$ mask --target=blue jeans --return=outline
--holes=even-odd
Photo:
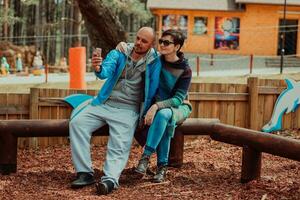
[[[157,165],[159,166],[168,164],[168,162],[170,147],[171,138],[167,133],[166,129],[170,119],[171,119],[172,115],[172,110],[168,108],[164,109],[162,109],[157,112],[154,118],[153,122],[150,127],[148,133],[144,154],[149,156],[155,152],[156,150],[157,154]]]

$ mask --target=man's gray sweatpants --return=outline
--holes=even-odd
[[[109,124],[109,137],[107,147],[106,159],[104,164],[103,171],[105,175],[101,179],[102,181],[106,180],[110,180],[114,182],[116,187],[118,187],[118,181],[122,171],[126,167],[135,130],[138,122],[139,114],[131,110],[117,108],[104,104],[94,106],[89,104],[76,116],[71,120],[69,126],[71,146],[72,156],[73,162],[76,172],[84,172],[93,173],[90,148],[90,142],[92,134],[94,131],[106,124]]]

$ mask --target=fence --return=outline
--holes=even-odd
[[[270,120],[275,102],[278,96],[286,87],[284,80],[268,80],[253,78],[248,78],[247,84],[229,84],[199,83],[193,80],[189,93],[189,97],[193,107],[193,111],[190,118],[219,118],[222,123],[258,130],[266,123]],[[31,88],[30,94],[0,94],[0,119],[68,119],[71,111],[69,107],[60,100],[67,95],[77,93],[84,93],[92,95],[96,94],[97,90],[79,90],[57,89],[49,89]],[[51,145],[67,144],[67,138],[28,138],[19,140],[19,147],[45,147]],[[300,111],[298,110],[294,113],[290,113],[283,116],[283,129],[300,128]],[[97,144],[103,144],[106,139],[96,137],[92,141]]]
[[[271,74],[279,74],[281,66],[281,56],[262,56],[250,54],[251,55],[237,55],[215,54],[199,54],[185,53],[185,57],[188,57],[189,65],[191,66],[195,76],[214,76],[235,75],[258,74],[266,73]],[[296,72],[300,72],[300,60],[299,55],[287,55],[283,57],[282,64],[283,70],[284,72],[289,71],[289,73]]]

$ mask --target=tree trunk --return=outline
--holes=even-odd
[[[65,54],[65,19],[61,21],[60,33],[61,35],[61,54],[60,58],[67,56]],[[65,8],[66,8],[65,4],[66,4],[65,0],[62,0],[62,9],[61,18],[65,18]]]
[[[9,2],[8,0],[4,0],[4,22],[3,29],[4,37],[8,37],[8,16]],[[7,38],[6,39],[7,41]]]
[[[102,1],[95,0],[83,1],[77,0],[78,4],[84,20],[93,47],[98,47],[102,48],[103,55],[105,56],[111,49],[115,48],[116,44],[121,41],[125,41],[126,39],[125,32],[120,23],[114,14],[106,7],[104,5]]]
[[[41,24],[40,19],[40,7],[39,3],[35,5],[35,25],[34,27],[35,31],[34,36],[38,36],[39,37],[41,35],[40,32],[40,24],[41,26],[40,22]],[[39,38],[37,38],[35,40],[35,45],[37,49],[40,49],[40,43]]]
[[[14,24],[10,22],[9,21],[8,27],[9,25],[8,32],[8,36],[10,37],[9,41],[13,42],[14,36],[13,32],[14,34]],[[15,9],[14,6],[15,6],[13,1],[11,0],[9,2],[9,8],[13,10]]]
[[[73,3],[74,8],[73,15],[74,22],[73,25],[73,35],[77,35],[74,37],[72,37],[72,47],[81,46],[81,24],[82,18],[78,5],[78,3],[74,0],[74,5]]]

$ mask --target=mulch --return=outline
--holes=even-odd
[[[258,199],[262,200],[279,199],[300,199],[300,167],[299,162],[263,153],[262,164],[261,179],[244,184],[240,183],[241,163],[242,148],[214,141],[205,135],[200,137],[187,138],[185,143],[184,160],[184,165],[180,168],[170,168],[165,182],[157,184],[151,182],[151,176],[141,178],[136,176],[134,169],[143,150],[138,145],[133,145],[128,164],[121,176],[119,189],[107,196],[96,196],[94,185],[84,188],[75,190],[70,188],[70,183],[75,177],[74,170],[72,165],[69,146],[65,146],[49,147],[45,149],[30,150],[26,149],[18,151],[18,172],[10,175],[0,175],[0,199],[28,200],[53,199],[145,199],[202,199],[207,200],[224,199],[228,200],[247,199],[251,200]],[[102,174],[102,166],[105,155],[106,146],[92,146],[92,155],[95,172],[95,176],[98,180]],[[290,130],[276,133],[285,136],[299,139],[299,130]],[[155,170],[156,160],[154,156],[151,161],[151,170]]]

